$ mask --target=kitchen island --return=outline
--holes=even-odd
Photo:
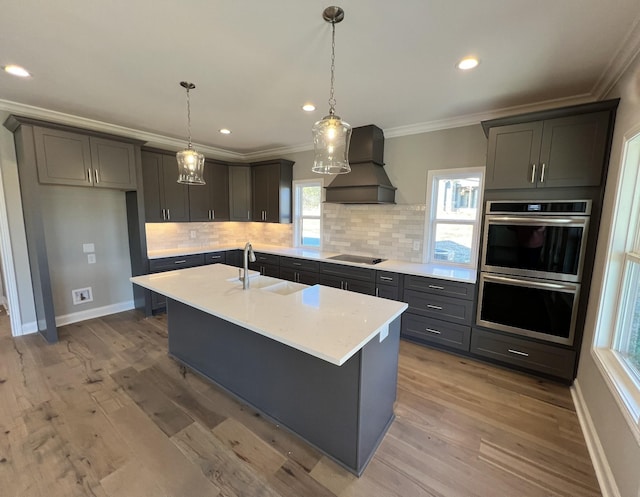
[[[251,279],[249,289],[243,291],[237,268],[218,264],[135,277],[131,282],[167,296],[169,354],[181,363],[209,379],[304,439],[353,473],[361,475],[394,418],[393,407],[396,395],[400,317],[407,304],[317,285],[311,287],[257,275]]]

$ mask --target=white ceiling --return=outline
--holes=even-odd
[[[0,100],[33,106],[178,139],[186,139],[186,99],[179,80],[193,81],[198,87],[191,93],[193,142],[211,149],[220,149],[245,157],[271,150],[291,150],[311,147],[311,126],[328,112],[331,26],[321,18],[329,0],[107,0],[1,0],[0,5],[0,66],[15,63],[26,67],[34,76],[24,81],[0,71]],[[354,127],[374,123],[393,136],[478,121],[484,117],[529,109],[531,105],[555,106],[601,98],[640,46],[640,0],[401,0],[393,3],[374,0],[339,0],[346,19],[336,26],[336,113]],[[482,60],[478,69],[464,73],[455,68],[456,61],[471,53]],[[317,110],[309,115],[300,109],[308,100],[316,104]],[[217,133],[224,126],[234,131],[229,137]]]

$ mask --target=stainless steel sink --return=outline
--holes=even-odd
[[[256,289],[282,295],[288,295],[307,288],[307,285],[281,280],[277,278],[259,275],[250,278],[249,283],[249,290]],[[235,283],[240,287],[242,287],[242,282],[235,278],[228,280]]]
[[[373,265],[377,264],[386,260],[386,259],[346,254],[341,254],[327,258],[329,259],[346,262],[350,262],[357,263]]]

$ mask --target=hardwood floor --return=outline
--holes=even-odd
[[[60,328],[60,342],[49,346],[38,336],[11,338],[6,317],[0,317],[0,494],[4,497],[205,497],[210,496],[317,497],[456,497],[601,496],[568,388],[401,341],[397,417],[363,476],[358,479],[296,438],[194,374],[181,375],[178,365],[167,356],[166,320],[163,316],[146,319],[133,310]]]

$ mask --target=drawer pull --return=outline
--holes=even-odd
[[[219,255],[215,255],[210,257],[212,259],[219,259],[222,257]]]
[[[296,266],[301,266],[302,264],[303,263],[293,262],[293,265]]]
[[[427,286],[430,287],[428,288],[440,290],[444,290],[444,287],[436,285],[433,285],[431,284]]]
[[[437,330],[428,328],[425,328],[425,331],[435,334],[441,334],[441,332]]]
[[[512,349],[508,349],[508,353],[509,352],[513,354],[522,356],[527,357],[530,355],[527,353]]]
[[[174,264],[183,264],[187,262],[186,260],[181,260],[177,261],[174,261]]]
[[[427,304],[427,308],[438,310],[442,310],[443,308],[443,307],[430,304]]]
[[[384,281],[393,281],[393,278],[392,277],[380,276],[380,279]]]

